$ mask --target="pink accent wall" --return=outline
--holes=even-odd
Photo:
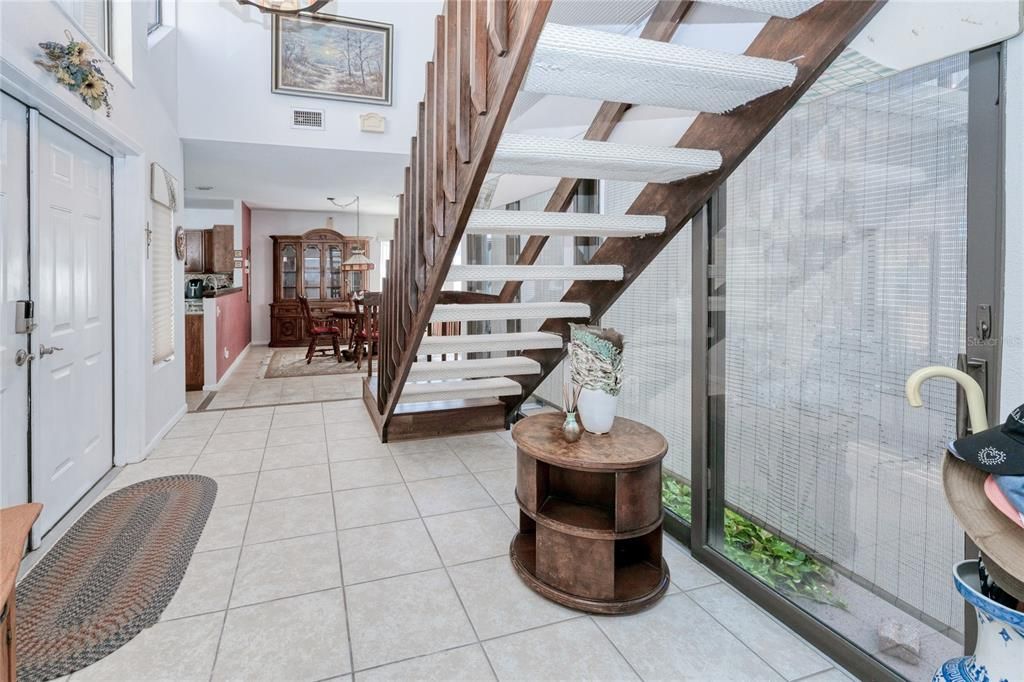
[[[251,341],[251,308],[249,300],[249,275],[243,270],[241,291],[214,299],[220,312],[216,320],[217,356],[217,380],[219,381],[238,356]],[[241,249],[244,257],[249,258],[251,242],[251,209],[242,203],[242,240]],[[228,357],[223,356],[225,347],[228,351]]]

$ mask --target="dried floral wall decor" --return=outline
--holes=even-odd
[[[568,352],[571,365],[571,376],[573,383],[585,389],[599,390],[612,396],[617,396],[621,390],[623,374],[622,356],[624,344],[623,336],[615,330],[577,324],[570,324],[571,336]]]
[[[93,110],[105,108],[106,116],[110,117],[112,109],[109,99],[109,93],[113,86],[105,77],[99,65],[101,61],[92,57],[92,49],[88,43],[75,40],[69,31],[65,31],[68,42],[63,44],[51,41],[39,43],[39,47],[44,51],[45,60],[39,59],[35,63],[56,76],[56,81],[78,95]]]

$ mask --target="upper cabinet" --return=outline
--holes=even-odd
[[[186,244],[184,263],[184,268],[186,273],[205,273],[204,253],[205,247],[205,230],[185,230]]]
[[[200,230],[186,230],[186,254],[184,264],[186,273],[207,273],[227,274],[233,272],[234,262],[234,227],[230,225],[215,225],[212,229]]]

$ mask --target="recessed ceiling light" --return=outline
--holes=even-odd
[[[207,185],[197,185],[194,189],[201,191],[208,191],[213,189],[213,186]]]

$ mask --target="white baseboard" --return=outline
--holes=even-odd
[[[264,339],[258,340],[255,339],[251,341],[251,345],[256,346],[269,346],[269,339],[262,340]]]
[[[238,366],[240,361],[246,356],[253,344],[252,344],[251,340],[242,351],[237,355],[235,359],[229,367],[216,383],[211,385],[204,385],[202,390],[207,391],[218,391],[228,380]]]
[[[139,461],[146,459],[164,437],[187,412],[187,404],[183,403],[175,413],[158,432],[154,437],[146,446]]]

